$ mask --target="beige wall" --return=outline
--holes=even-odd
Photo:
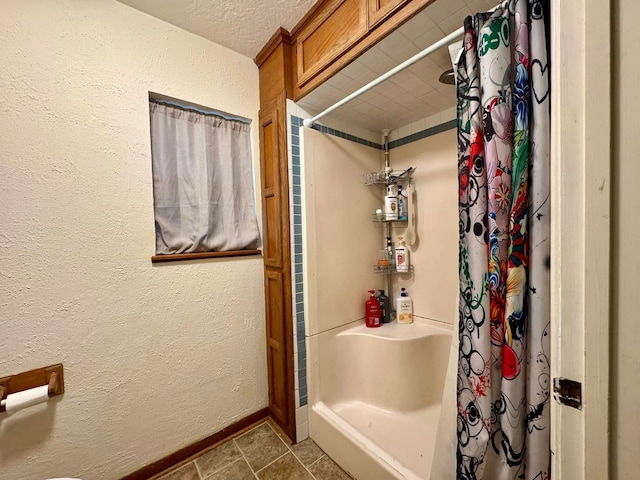
[[[640,16],[640,4],[635,0],[614,0],[613,27],[613,50],[614,54],[612,82],[614,107],[613,114],[612,205],[612,314],[611,403],[612,441],[611,446],[612,480],[634,480],[638,478],[638,459],[640,455],[640,407],[639,396],[640,352],[638,345],[640,330],[637,300],[640,282],[640,215],[640,202],[637,191],[638,165],[638,153],[640,149],[640,138],[638,134],[638,115],[640,104],[637,89],[637,80],[640,76],[640,65],[638,61],[637,21]]]
[[[382,198],[378,196],[375,188],[364,185],[363,174],[378,170],[381,151],[304,127],[302,131],[302,160],[305,243],[303,250],[305,257],[305,304],[307,335],[313,335],[364,317],[367,290],[382,288],[383,278],[373,272],[377,250],[382,247],[381,228],[374,225],[370,218],[381,205]]]
[[[415,175],[417,241],[411,248],[410,260],[414,267],[414,276],[397,276],[397,283],[394,287],[394,297],[398,295],[399,287],[406,287],[413,301],[414,315],[452,324],[457,320],[458,267],[457,141],[455,128],[390,150],[391,166],[398,171],[413,166],[417,167]],[[403,235],[403,230],[396,230],[396,243],[398,235]]]
[[[204,261],[152,266],[149,258],[155,251],[147,92],[153,91],[257,120],[258,102],[258,71],[251,60],[113,1],[62,0],[42,1],[1,0],[0,37],[3,58],[0,73],[0,134],[2,149],[0,248],[0,376],[60,362],[65,364],[66,394],[45,405],[34,407],[9,418],[0,413],[0,480],[73,476],[85,479],[114,479],[208,435],[267,405],[262,259],[256,258]],[[254,162],[258,161],[257,129],[253,128]]]

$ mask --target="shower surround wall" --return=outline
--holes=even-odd
[[[305,231],[305,283],[307,290],[305,301],[307,336],[312,336],[363,318],[367,290],[382,288],[383,277],[374,273],[373,269],[378,251],[381,247],[381,229],[371,221],[371,216],[380,205],[380,199],[375,189],[365,186],[363,180],[364,174],[376,169],[382,158],[381,150],[306,128],[302,132],[303,150],[303,174],[305,205],[304,227]]]
[[[391,167],[395,170],[403,170],[412,166],[418,167],[413,176],[415,184],[415,207],[417,218],[417,241],[410,248],[414,275],[394,275],[394,292],[399,292],[399,287],[406,287],[412,296],[414,314],[420,317],[453,325],[457,318],[458,273],[457,160],[455,120],[450,119],[455,112],[448,111],[398,129],[407,136],[399,137],[397,131],[391,131],[390,154]],[[354,271],[369,270],[373,268],[378,250],[383,248],[382,228],[371,223],[371,216],[377,208],[382,208],[384,191],[382,187],[365,187],[362,176],[353,175],[352,184],[328,189],[336,204],[334,209],[320,210],[320,216],[327,215],[337,224],[350,229],[344,231],[347,243],[335,243],[333,238],[320,232],[315,243],[326,245],[351,245],[359,250],[366,248],[359,242],[365,235],[350,226],[356,214],[346,216],[342,207],[346,203],[359,204],[359,220],[363,219],[374,240],[367,263],[349,263],[349,269],[339,268],[342,274],[348,276]],[[315,129],[328,133],[323,135],[319,132],[296,127],[297,136],[290,136],[292,144],[299,145],[302,132],[312,135],[313,146],[305,145],[304,154],[314,149],[313,155],[332,167],[326,172],[329,179],[336,177],[349,160],[339,155],[333,160],[335,145],[341,145],[339,152],[346,151],[353,142],[373,148],[365,150],[369,158],[362,173],[378,170],[384,166],[382,151],[382,146],[370,140],[316,124]],[[301,161],[303,170],[309,163],[306,157],[298,158],[303,152],[294,147],[293,165]],[[406,237],[406,230],[395,224],[393,231],[394,246],[400,236]],[[384,287],[382,276],[374,275],[380,288]],[[302,207],[307,199],[306,190],[302,189]],[[364,195],[367,200],[368,210],[358,195]],[[307,171],[305,176],[315,182],[319,181]],[[304,225],[299,225],[295,232],[304,232]],[[420,131],[415,127],[430,125]],[[294,123],[299,124],[301,119],[295,118]],[[319,286],[334,288],[328,284]],[[368,203],[372,195],[374,200]]]
[[[457,308],[458,282],[458,223],[457,136],[455,128],[451,130],[451,124],[447,123],[440,127],[434,127],[434,131],[447,128],[439,133],[392,148],[390,152],[391,164],[394,169],[402,170],[412,166],[418,167],[413,176],[415,183],[415,202],[417,221],[417,241],[411,248],[410,260],[414,268],[414,275],[395,275],[394,292],[398,292],[400,287],[406,287],[413,301],[414,316],[454,325],[458,317]],[[404,236],[404,229],[395,228],[394,233],[394,245],[399,236]]]
[[[302,123],[303,119],[311,116],[292,101],[287,99],[288,162],[290,213],[291,222],[290,231],[292,258],[292,303],[294,346],[294,375],[295,381],[296,435],[298,443],[309,436],[308,411],[307,405],[308,397],[307,372],[307,348],[305,338],[305,309],[304,300],[306,293],[303,279],[304,267],[303,257],[304,249],[304,226],[302,213],[305,207],[305,198],[302,194],[302,166],[301,137],[303,128]],[[380,135],[373,132],[356,128],[350,128],[354,135],[344,133],[345,127],[350,127],[339,121],[328,121],[327,126],[317,125],[318,129],[344,139],[378,150],[382,147],[376,141]]]
[[[301,118],[294,115],[287,115],[287,130],[289,134],[288,151],[289,198],[291,223],[290,227],[291,251],[293,252],[291,269],[292,275],[292,316],[293,320],[294,368],[295,400],[296,440],[300,442],[309,436],[307,408],[307,390],[305,328],[305,321],[303,269],[302,198],[300,140]],[[296,105],[289,101],[286,108],[290,109]]]
[[[384,277],[373,273],[377,252],[383,245],[383,229],[370,220],[372,215],[382,204],[384,188],[364,186],[362,174],[383,168],[383,156],[379,146],[363,147],[354,136],[318,125],[315,130],[299,127],[298,132],[302,143],[301,160],[303,210],[304,306],[306,325],[307,370],[309,409],[307,414],[311,436],[325,448],[334,448],[338,461],[342,451],[346,468],[361,478],[415,478],[414,471],[421,477],[428,470],[435,440],[443,385],[435,378],[444,378],[449,352],[451,328],[457,317],[457,159],[455,123],[445,121],[394,139],[391,151],[391,165],[395,169],[417,166],[414,178],[416,190],[417,242],[411,247],[414,275],[396,276],[394,291],[400,286],[406,286],[412,295],[418,324],[412,326],[388,325],[374,331],[360,330],[368,288],[383,288]],[[371,450],[373,457],[352,450],[342,437],[331,436],[331,427],[340,430],[341,417],[331,410],[331,394],[318,390],[330,386],[327,379],[348,374],[344,367],[337,370],[325,367],[336,354],[329,353],[331,346],[352,337],[356,342],[351,346],[342,346],[350,350],[359,344],[357,338],[362,335],[390,337],[388,360],[394,362],[392,351],[402,355],[402,341],[407,348],[430,343],[421,325],[431,325],[436,336],[438,357],[428,361],[439,398],[425,398],[425,404],[416,411],[417,419],[424,419],[430,438],[425,451],[415,451],[416,463],[407,471],[405,467],[374,466],[367,458],[400,458],[389,450]],[[386,355],[382,352],[367,369],[384,368]],[[376,413],[376,406],[363,404],[359,411]],[[363,384],[362,398],[346,401],[363,401],[371,387]],[[394,241],[405,232],[395,226]],[[406,369],[413,371],[417,367],[407,360]],[[357,355],[348,362],[357,362],[362,357]],[[354,424],[347,420],[346,431]],[[398,381],[402,382],[402,373],[398,371]],[[405,466],[413,461],[410,455]]]

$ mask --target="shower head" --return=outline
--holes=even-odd
[[[450,69],[445,71],[441,74],[439,78],[439,82],[449,85],[455,85],[455,78],[453,69]]]

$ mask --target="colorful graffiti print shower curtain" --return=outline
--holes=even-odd
[[[459,352],[457,390],[458,410],[457,478],[467,480],[545,480],[550,478],[549,393],[549,165],[549,78],[542,0],[506,0],[492,14],[482,13],[466,19],[463,49],[457,65],[460,243]]]

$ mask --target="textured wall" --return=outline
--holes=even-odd
[[[80,0],[40,1],[0,0],[0,41],[3,59],[0,74],[0,134],[2,151],[0,246],[0,376],[59,362],[65,363],[66,395],[10,417],[0,414],[0,480],[30,479],[73,475],[85,479],[115,479],[205,436],[267,405],[262,260],[258,258],[215,260],[153,266],[149,260],[154,251],[152,184],[149,138],[148,91],[153,91],[254,119],[258,118],[258,70],[250,59],[110,0]],[[254,162],[258,162],[257,130],[253,131]]]

